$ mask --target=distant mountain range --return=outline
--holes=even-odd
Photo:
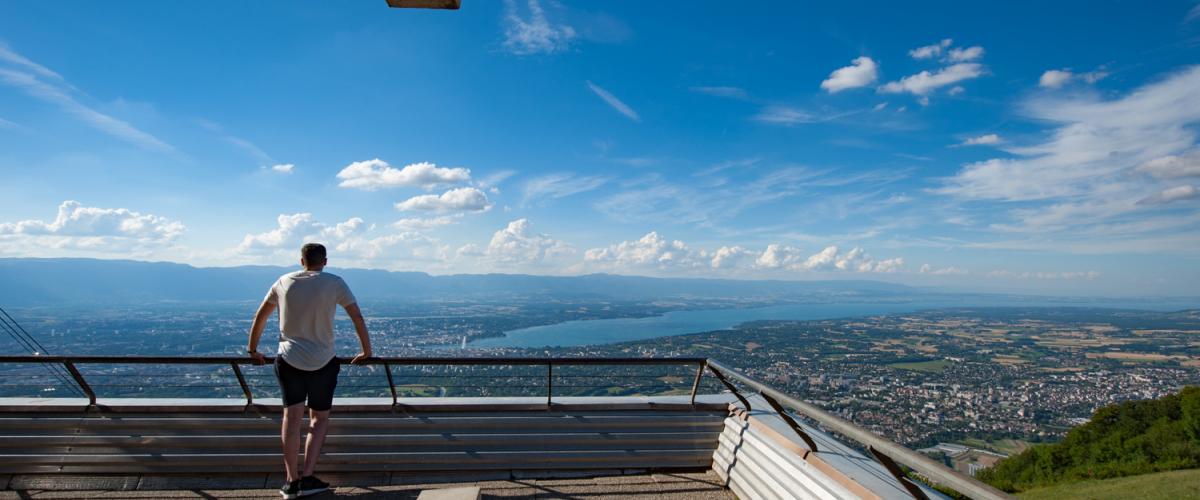
[[[814,281],[781,281],[644,277],[601,274],[562,277],[509,274],[468,274],[435,276],[419,272],[397,272],[363,269],[331,269],[327,270],[343,277],[361,299],[427,299],[541,297],[634,300],[684,298],[752,298],[873,297],[918,293],[919,289],[891,283],[861,280]],[[296,268],[253,266],[201,268],[183,264],[124,260],[0,258],[0,306],[20,306],[106,304],[145,302],[178,302],[259,300],[277,277]]]

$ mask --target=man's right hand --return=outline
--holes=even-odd
[[[248,353],[249,357],[253,360],[254,364],[261,365],[265,364],[265,356],[260,352],[255,351]]]
[[[359,365],[367,360],[372,357],[371,353],[367,352],[357,354],[351,361],[351,364],[355,365]]]

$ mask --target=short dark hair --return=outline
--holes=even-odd
[[[327,258],[326,249],[322,244],[316,243],[307,243],[301,247],[301,255],[307,264],[319,264]]]

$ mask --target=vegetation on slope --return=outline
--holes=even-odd
[[[1098,480],[1090,480],[1043,488],[1038,488],[1019,493],[1018,497],[1024,500],[1123,500],[1135,498],[1140,499],[1167,499],[1200,498],[1200,469],[1190,469],[1155,473],[1136,476]]]
[[[1092,479],[1102,479],[1200,467],[1200,387],[1188,387],[1178,393],[1155,400],[1133,401],[1104,407],[1096,411],[1091,421],[1068,432],[1064,440],[1054,444],[1036,446],[1001,462],[994,467],[979,473],[980,479],[1006,491],[1020,491]]]

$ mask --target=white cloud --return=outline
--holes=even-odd
[[[480,212],[489,210],[493,205],[488,199],[485,193],[474,187],[463,187],[449,190],[440,195],[431,194],[416,196],[395,204],[396,209],[403,211],[435,211],[439,212],[456,211],[463,211]]]
[[[716,269],[731,268],[736,267],[746,259],[756,254],[755,253],[740,246],[723,246],[714,252],[711,261],[711,268]]]
[[[748,98],[748,93],[742,88],[726,86],[696,86],[690,88],[691,91],[712,96],[719,97],[742,99]]]
[[[0,67],[0,82],[23,91],[31,96],[58,106],[63,111],[75,117],[86,124],[102,132],[143,149],[161,152],[175,152],[174,147],[154,136],[133,126],[127,122],[96,110],[80,102],[76,96],[87,97],[68,83],[58,74],[47,68],[34,62],[10,49],[8,46],[0,44],[0,60],[14,69]]]
[[[1107,77],[1108,73],[1102,68],[1093,71],[1079,74],[1074,73],[1068,69],[1062,69],[1048,70],[1043,73],[1039,79],[1039,86],[1046,88],[1058,89],[1062,87],[1071,81],[1077,79],[1092,84]]]
[[[843,90],[868,86],[876,81],[878,76],[877,65],[871,58],[864,56],[853,60],[851,65],[833,71],[827,79],[821,82],[820,87],[832,94]]]
[[[1034,119],[1059,125],[1044,142],[1028,146],[1007,148],[1017,158],[999,158],[968,164],[936,191],[966,199],[990,199],[1014,201],[1040,200],[1071,196],[1095,196],[1111,200],[1119,193],[1137,190],[1140,186],[1123,176],[1136,166],[1146,164],[1151,172],[1156,170],[1152,161],[1171,162],[1162,158],[1192,150],[1195,146],[1196,133],[1189,127],[1200,120],[1200,67],[1192,67],[1113,100],[1099,100],[1091,96],[1047,97],[1033,98],[1025,104],[1024,111]]]
[[[505,0],[505,14],[503,20],[505,36],[503,46],[512,53],[519,55],[542,54],[550,54],[565,51],[576,37],[576,32],[572,27],[564,24],[552,25],[538,0],[528,0],[527,4],[529,15],[527,19],[520,17],[515,0]]]
[[[651,232],[634,241],[625,241],[603,248],[595,248],[585,251],[585,261],[612,266],[622,269],[641,268],[654,268],[661,269],[698,267],[699,263],[691,257],[691,253],[686,244],[679,240],[669,241],[660,236],[657,232]]]
[[[354,217],[339,223],[329,224],[318,221],[310,213],[280,214],[275,228],[264,232],[245,235],[240,243],[231,251],[233,260],[257,263],[291,264],[298,260],[300,246],[309,242],[323,243],[329,250],[331,264],[340,267],[362,267],[392,269],[407,269],[415,265],[425,268],[445,268],[451,258],[450,247],[431,237],[412,231],[393,233],[383,232],[373,224],[367,224],[362,218]]]
[[[901,80],[887,83],[879,88],[880,92],[889,93],[899,93],[906,92],[921,96],[925,96],[937,89],[946,86],[962,81],[979,77],[985,73],[981,64],[975,63],[957,63],[934,72],[925,71],[902,78]]]
[[[967,270],[952,266],[941,268],[935,268],[929,264],[923,264],[919,271],[920,274],[943,275],[966,275],[970,273]]]
[[[587,81],[586,84],[590,90],[603,100],[615,110],[633,121],[637,122],[641,121],[639,115],[631,108],[608,91],[594,84],[590,81]]]
[[[426,230],[454,224],[460,219],[455,215],[447,215],[430,218],[422,218],[418,217],[410,218],[404,218],[392,223],[392,227],[406,231],[411,231]]]
[[[1182,185],[1165,189],[1160,192],[1137,201],[1137,205],[1158,205],[1170,203],[1177,201],[1200,198],[1200,191],[1193,186],[1189,185]]]
[[[1039,86],[1049,88],[1060,88],[1070,80],[1073,74],[1068,70],[1046,70],[1041,76],[1039,80]]]
[[[819,121],[817,117],[803,110],[781,105],[774,105],[766,107],[753,117],[754,120],[767,123],[782,125],[791,125],[805,123],[813,123]]]
[[[610,178],[599,176],[577,176],[567,173],[557,173],[537,177],[526,182],[524,186],[524,197],[522,201],[522,206],[543,199],[559,199],[597,189],[608,182]]]
[[[126,238],[150,242],[168,242],[175,239],[182,234],[185,228],[181,223],[151,214],[144,214],[123,208],[108,208],[86,207],[76,201],[68,200],[60,204],[55,220],[51,222],[39,220],[26,220],[13,223],[0,223],[0,235],[48,235],[68,237],[103,237]]]
[[[971,46],[973,47],[961,48],[954,48],[949,51],[946,58],[947,61],[953,63],[974,61],[983,57],[985,50],[980,46]]]
[[[495,232],[487,247],[485,255],[496,262],[512,264],[519,263],[541,263],[557,260],[575,253],[574,248],[564,242],[550,238],[546,235],[533,233],[530,222],[523,218],[512,221],[504,228]],[[460,249],[460,253],[466,254],[473,249]]]
[[[1003,142],[1001,138],[996,134],[992,133],[974,137],[970,137],[964,140],[961,145],[967,146],[978,145],[994,145]]]
[[[803,258],[800,249],[789,246],[777,244],[770,244],[755,261],[755,265],[762,268],[774,269],[783,268],[794,268]]]
[[[1147,161],[1137,166],[1135,170],[1158,178],[1169,179],[1191,177],[1200,177],[1200,150],[1180,155],[1169,155]]]
[[[420,162],[407,165],[400,170],[392,167],[386,162],[377,158],[370,160],[354,162],[341,170],[337,175],[340,187],[360,189],[370,191],[387,188],[408,187],[420,187],[428,190],[440,185],[449,185],[469,182],[471,178],[469,168],[444,168],[428,162]]]
[[[79,202],[68,200],[61,204],[53,221],[34,220],[0,223],[0,255],[15,255],[41,257],[101,254],[146,257],[172,247],[186,229],[182,223],[156,215],[142,213],[123,208],[83,207]]]
[[[952,39],[947,38],[940,41],[939,43],[916,48],[909,51],[909,55],[913,58],[918,60],[935,58],[941,55],[944,49],[948,48],[953,43]]]
[[[997,270],[988,273],[987,277],[992,278],[1032,279],[1045,280],[1095,280],[1100,276],[1100,272],[1094,271],[1043,272],[1024,272],[1018,273],[1006,270]]]
[[[293,173],[294,169],[294,164],[277,164],[272,166],[271,165],[271,170],[278,173],[285,174],[289,174]]]

